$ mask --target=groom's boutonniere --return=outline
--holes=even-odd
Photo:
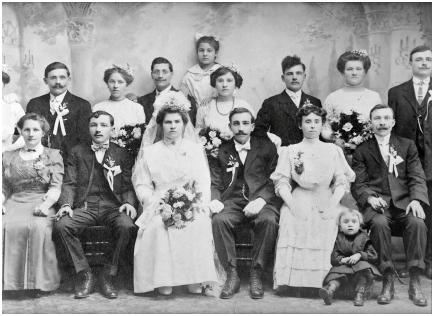
[[[67,115],[69,113],[68,104],[67,102],[63,102],[63,103],[59,105],[58,110],[59,108],[59,114],[60,112],[61,116],[63,116]]]
[[[113,192],[114,177],[122,172],[122,171],[119,164],[116,164],[116,161],[109,156],[108,156],[106,160],[103,165],[104,168],[108,171],[107,174],[107,180],[109,183],[111,189]]]
[[[301,151],[299,151],[294,159],[294,166],[295,172],[299,175],[301,175],[303,173],[304,169],[304,164],[301,158],[301,157],[303,154],[303,152]]]
[[[229,160],[227,164],[227,172],[231,172],[232,174],[231,182],[230,182],[229,186],[233,183],[235,175],[236,168],[240,167],[239,166],[239,164],[236,158],[231,155],[229,156]]]
[[[393,144],[390,144],[389,149],[389,173],[392,173],[396,176],[394,177],[398,177],[397,165],[404,161],[398,154]]]

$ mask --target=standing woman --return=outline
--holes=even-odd
[[[22,107],[17,101],[17,96],[14,94],[10,94],[6,95],[2,95],[2,152],[15,150],[24,146],[24,142],[22,137],[19,137],[14,143],[14,134],[17,122],[25,113]],[[2,74],[3,92],[5,87],[10,81],[10,77],[6,69],[2,70]],[[5,64],[3,67],[5,68]]]
[[[125,69],[114,64],[113,67],[105,70],[104,75],[104,80],[110,92],[110,96],[109,100],[98,103],[93,106],[93,112],[98,111],[105,111],[111,114],[114,118],[114,123],[115,131],[118,132],[120,128],[126,125],[132,125],[141,124],[146,122],[145,114],[141,105],[126,98],[126,92],[127,88],[134,80],[131,70],[129,66]]]
[[[196,49],[198,64],[195,65],[188,69],[181,82],[180,89],[186,96],[190,95],[194,98],[198,107],[204,102],[207,102],[215,93],[213,88],[210,84],[210,75],[221,66],[216,61],[219,50],[219,42],[214,36],[201,36],[196,43]]]
[[[346,161],[341,148],[333,144],[319,141],[320,132],[326,119],[326,111],[310,104],[299,109],[297,116],[297,121],[303,133],[303,140],[299,143],[282,148],[276,170],[271,176],[274,183],[276,192],[284,201],[280,214],[279,233],[277,243],[274,273],[274,288],[281,286],[320,288],[325,277],[331,267],[330,259],[338,229],[336,220],[339,213],[343,208],[339,203],[350,181],[354,181],[354,173],[349,166]],[[298,185],[293,189],[292,182]]]
[[[235,107],[243,107],[249,109],[253,113],[252,108],[248,102],[234,96],[235,91],[241,87],[243,79],[236,69],[232,67],[221,66],[221,67],[211,74],[210,79],[211,86],[215,88],[217,92],[217,97],[212,98],[210,101],[202,105],[198,110],[196,120],[196,128],[200,129],[208,127],[214,128],[219,130],[225,134],[232,134],[229,128],[229,114]]]
[[[337,65],[337,70],[341,73],[344,80],[344,86],[341,88],[329,94],[326,98],[324,108],[330,116],[334,111],[341,112],[351,110],[353,110],[363,115],[365,119],[369,120],[369,111],[376,105],[382,103],[381,98],[378,92],[365,88],[364,83],[367,73],[371,66],[371,61],[366,51],[362,50],[352,50],[344,53],[338,58]]]
[[[3,186],[2,190],[3,224],[3,290],[25,290],[52,291],[58,288],[60,281],[60,277],[54,244],[52,238],[53,216],[55,212],[53,206],[59,198],[64,173],[62,157],[57,149],[50,149],[42,146],[41,139],[49,130],[49,124],[41,115],[33,113],[28,113],[20,119],[17,123],[25,143],[24,148],[3,153]]]

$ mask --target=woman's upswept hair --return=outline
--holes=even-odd
[[[21,117],[17,123],[17,127],[21,130],[23,129],[24,124],[27,120],[31,120],[38,121],[40,124],[42,131],[46,134],[50,129],[50,125],[46,119],[42,115],[35,113],[28,113]]]
[[[345,70],[346,63],[349,61],[360,61],[362,62],[365,73],[367,73],[371,66],[371,62],[369,57],[367,53],[365,51],[361,50],[351,50],[353,51],[348,51],[342,54],[338,59],[337,64],[337,68],[340,73],[343,74]]]
[[[297,112],[296,117],[296,121],[299,127],[300,125],[301,127],[302,119],[303,117],[313,113],[321,117],[323,125],[326,121],[326,118],[327,114],[326,110],[317,106],[310,104],[311,105],[306,105],[301,107]]]

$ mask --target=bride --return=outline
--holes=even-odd
[[[134,253],[134,292],[139,293],[148,292],[157,289],[161,295],[171,295],[173,286],[187,285],[190,293],[200,294],[204,283],[217,282],[217,277],[213,255],[212,231],[209,210],[205,207],[210,201],[210,176],[204,152],[202,146],[195,141],[195,133],[188,114],[189,102],[180,92],[166,97],[166,102],[156,102],[153,116],[142,140],[142,146],[133,170],[132,180],[138,198],[143,207],[143,212],[136,222],[139,227]],[[186,223],[185,228],[168,227],[164,224],[159,209],[162,199],[170,188],[181,187],[187,183],[194,183],[196,191],[202,193],[200,211],[196,212],[194,220]]]

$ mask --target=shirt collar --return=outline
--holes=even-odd
[[[107,145],[105,144],[109,145],[110,140],[107,140],[107,141],[101,144],[98,144],[93,141],[92,140],[92,145],[98,146],[103,145]]]
[[[384,137],[380,137],[374,134],[374,135],[376,139],[378,144],[382,146],[389,145],[390,141],[390,138],[391,134],[388,135]]]
[[[242,144],[238,142],[234,139],[235,148],[237,151],[238,152],[242,151],[243,149],[248,150],[250,150],[251,147],[250,142],[250,137],[245,144]]]
[[[158,96],[164,93],[168,92],[172,89],[172,85],[170,83],[169,86],[162,90],[163,91],[158,91],[156,88],[156,96]]]
[[[301,91],[301,89],[296,92],[294,92],[290,90],[287,87],[285,90],[288,95],[288,96],[292,98],[292,97],[301,98],[302,89]]]
[[[61,94],[56,97],[50,93],[50,102],[52,102],[52,101],[56,100],[60,103],[62,103],[67,92],[67,89],[65,92]]]
[[[42,144],[38,144],[35,148],[32,148],[36,150],[35,152],[32,151],[28,153],[34,153],[34,154],[39,156],[40,155],[43,153],[44,147]],[[25,152],[29,152],[26,150],[29,149],[25,146],[24,145],[23,149]]]
[[[423,80],[415,77],[413,77],[412,80],[414,85],[419,85],[419,84],[422,80],[423,84],[424,85],[429,85],[430,81],[430,77],[428,77],[424,79]]]
[[[210,74],[216,70],[220,67],[222,66],[216,62],[211,68],[206,71],[205,71],[197,64],[189,68],[188,71],[189,72],[193,74]]]

